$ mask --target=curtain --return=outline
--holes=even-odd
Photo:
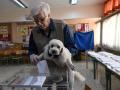
[[[100,23],[97,23],[96,26],[96,30],[94,30],[95,36],[94,35],[95,39],[95,44],[98,45],[100,44]]]
[[[118,9],[120,1],[120,0],[114,0],[114,2],[113,6],[114,10],[117,9]]]
[[[120,0],[109,0],[105,3],[104,8],[104,14],[105,16],[115,11],[120,8]]]
[[[103,46],[107,46],[108,47],[116,50],[120,50],[120,14],[116,14],[118,15],[115,15],[108,19],[103,22],[103,27],[102,40],[102,44]]]
[[[119,49],[120,51],[120,14],[117,15],[116,24],[117,22],[116,27],[116,31],[115,38],[116,36],[115,45],[115,49]]]
[[[88,50],[93,50],[94,48],[94,32],[92,31],[88,32],[76,32],[74,35],[76,45],[78,49],[83,51]]]

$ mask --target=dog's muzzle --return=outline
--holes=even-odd
[[[55,50],[53,50],[51,51],[52,55],[56,55],[57,53],[57,51]]]
[[[51,53],[54,58],[57,58],[59,55],[56,50],[52,50]]]
[[[49,57],[54,57],[54,58],[57,58],[62,52],[63,51],[63,47],[59,53],[57,50],[54,49],[50,50],[50,49],[48,50],[48,55],[49,55]],[[49,50],[50,50],[50,51]]]
[[[57,55],[57,51],[56,50],[52,50],[50,53],[48,50],[48,56],[51,57],[57,58],[59,55]]]

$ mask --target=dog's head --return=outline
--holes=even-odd
[[[55,57],[55,56],[59,56],[62,52],[64,47],[63,43],[59,40],[55,39],[53,39],[49,42],[48,47],[48,54]]]

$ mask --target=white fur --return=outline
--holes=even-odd
[[[72,57],[71,54],[68,49],[64,47],[63,43],[59,40],[55,39],[51,40],[45,47],[44,52],[38,57],[40,58],[44,58],[45,60],[49,60],[50,61],[51,60],[59,67],[62,68],[63,69],[60,69],[63,71],[64,74],[64,72],[63,68],[62,67],[66,66],[68,68],[66,70],[70,71],[69,72],[69,78],[68,76],[69,80],[69,81],[71,89],[69,90],[73,90],[74,78],[75,76],[78,80],[83,81],[85,81],[85,79],[80,73],[75,70],[70,69],[73,67],[74,67],[72,62],[71,57]],[[61,71],[59,73],[59,70],[57,71],[59,74],[62,73]],[[48,51],[50,55],[51,53],[51,56],[48,55]],[[55,54],[57,57],[54,57]],[[57,47],[58,45],[59,47],[60,48]],[[53,52],[54,50],[55,52],[56,53]],[[53,48],[52,46],[53,44]]]

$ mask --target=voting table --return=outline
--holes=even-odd
[[[96,79],[97,68],[97,64],[99,63],[103,65],[105,67],[106,79],[106,90],[111,90],[111,76],[112,74],[118,76],[116,77],[120,78],[120,56],[114,55],[114,54],[103,51],[98,52],[92,51],[86,51],[86,55],[92,58],[94,65],[93,63],[94,67],[94,79]]]
[[[12,89],[13,90],[16,88],[23,88],[23,90],[25,90],[25,88],[31,88],[31,90],[35,88],[37,90],[44,90],[44,88],[51,87],[51,88],[56,85],[55,83],[49,83],[52,81],[48,81],[53,79],[51,78],[55,78],[54,77],[50,75],[49,70],[49,69],[45,60],[41,61],[36,65],[38,66],[35,66],[28,68],[23,69],[14,74],[13,76],[8,78],[5,80],[1,82],[0,83],[0,88],[1,86],[0,90],[2,90],[2,87],[7,86],[7,87],[11,87]],[[69,86],[68,79],[67,77],[66,81],[62,82],[64,81],[60,81],[59,84],[57,84],[57,87],[64,87],[66,88],[67,86],[67,90],[69,90]]]

